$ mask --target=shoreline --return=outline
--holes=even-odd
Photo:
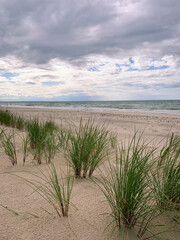
[[[50,112],[76,112],[89,113],[102,114],[123,115],[144,116],[167,117],[172,117],[179,118],[180,120],[180,114],[159,112],[141,111],[125,110],[115,109],[95,108],[97,109],[89,108],[72,108],[68,107],[66,108],[60,107],[56,107],[38,106],[1,106],[0,104],[0,109],[5,110],[15,111],[20,112],[25,110],[26,111],[38,110]]]
[[[138,114],[143,115],[162,116],[175,116],[180,117],[180,113],[176,113],[162,112],[167,110],[157,111],[158,112],[151,110],[153,111],[147,111],[131,109],[125,109],[107,108],[93,108],[67,107],[56,107],[38,106],[16,106],[4,106],[0,105],[0,109],[10,110],[10,111],[14,109],[36,109],[34,110],[39,109],[50,111],[64,111],[85,112],[100,113],[119,114],[131,114],[135,115]]]
[[[0,107],[11,108],[29,108],[33,109],[37,108],[48,109],[55,109],[70,110],[85,111],[106,112],[141,113],[147,114],[145,113],[156,114],[161,114],[180,115],[180,100],[149,100],[145,101],[139,100],[141,101],[85,101],[79,102],[81,101],[74,102],[70,101],[58,102],[40,102],[42,101],[35,102],[0,102]],[[174,104],[171,103],[176,103]]]

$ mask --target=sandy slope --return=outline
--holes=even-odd
[[[0,204],[5,206],[18,212],[20,216],[17,216],[0,206],[0,240],[32,240],[36,239],[47,240],[51,239],[60,240],[71,240],[76,239],[81,240],[93,240],[110,239],[110,229],[105,232],[103,231],[106,225],[105,217],[103,214],[108,212],[109,208],[97,186],[88,180],[76,180],[73,188],[72,201],[76,208],[70,207],[70,214],[69,218],[58,218],[54,211],[39,195],[35,194],[31,195],[32,189],[27,186],[22,180],[10,174],[0,174]],[[119,142],[123,139],[128,140],[133,134],[135,130],[145,130],[144,137],[153,141],[155,145],[166,136],[169,132],[174,132],[180,135],[180,116],[176,115],[155,114],[111,112],[83,111],[38,108],[34,109],[30,108],[10,108],[11,111],[19,114],[26,118],[33,117],[38,117],[43,120],[54,119],[57,124],[63,123],[68,124],[71,122],[77,123],[82,115],[84,120],[90,117],[94,118],[99,123],[106,121],[110,129],[117,133]],[[15,171],[37,171],[37,165],[29,158],[24,167],[22,165],[22,154],[20,137],[17,137],[18,159],[18,165],[13,167],[7,158],[4,154],[0,154],[0,173]],[[66,170],[66,162],[62,154],[58,153],[55,158],[54,161],[59,171]],[[161,220],[162,222],[169,226],[173,226],[173,219],[166,214]],[[173,231],[165,234],[166,238],[174,240],[178,239],[178,233]],[[43,163],[40,167],[42,171],[46,171],[47,165]],[[116,231],[111,239],[117,239]],[[26,177],[31,179],[33,177],[25,173]],[[136,239],[128,237],[124,239]],[[46,209],[49,213],[46,212],[42,209]]]

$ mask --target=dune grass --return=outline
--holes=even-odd
[[[103,160],[107,158],[110,142],[109,133],[105,127],[106,126],[101,126],[95,125],[94,121],[90,120],[83,124],[82,118],[78,127],[74,127],[74,129],[70,130],[68,136],[67,144],[65,148],[65,157],[69,162],[74,171],[76,178],[82,177],[87,178],[87,174],[90,178],[97,167]]]
[[[11,133],[6,133],[6,131],[3,131],[2,136],[2,145],[6,154],[9,158],[12,164],[13,165],[17,164],[17,156],[16,149],[15,136],[14,131],[10,132]]]
[[[58,138],[56,133],[54,132],[50,134],[48,134],[47,138],[46,136],[45,147],[44,152],[45,158],[47,163],[50,163],[54,157],[59,148]]]
[[[15,125],[15,119],[12,113],[11,114],[8,110],[2,111],[4,110],[0,110],[0,123],[3,125],[14,127]]]
[[[3,111],[4,110],[0,110],[0,124],[10,127],[15,128],[19,128],[17,129],[23,130],[25,127],[25,121],[21,116],[17,116],[11,113],[7,110]]]
[[[22,141],[23,155],[23,166],[25,164],[26,160],[26,159],[28,156],[30,151],[29,146],[29,136],[28,135],[24,136],[24,135],[21,137]]]
[[[27,128],[28,135],[30,143],[31,151],[32,154],[39,164],[43,163],[42,162],[42,159],[45,154],[48,159],[48,163],[51,159],[55,151],[55,143],[53,139],[54,137],[54,132],[58,129],[52,121],[50,121],[43,123],[40,122],[39,119],[33,119],[26,122],[28,123],[26,124]]]
[[[115,163],[108,161],[108,164],[104,165],[103,171],[99,169],[99,173],[100,177],[95,180],[98,185],[103,193],[109,205],[111,210],[110,215],[113,218],[111,223],[115,223],[119,230],[125,226],[127,228],[132,228],[136,230],[138,237],[142,237],[146,231],[149,231],[152,221],[158,214],[158,208],[154,204],[153,193],[149,186],[149,171],[151,170],[153,161],[154,150],[147,150],[147,146],[146,143],[142,142],[142,136],[138,137],[136,133],[126,149],[123,143],[116,155]]]
[[[160,152],[160,156],[159,161],[162,164],[158,164],[156,171],[152,172],[153,184],[153,189],[156,199],[157,203],[161,208],[166,210],[167,209],[169,210],[176,209],[180,210],[180,138],[179,136],[175,136],[174,138],[173,134],[170,139],[170,141],[169,146],[165,145]]]
[[[63,216],[64,217],[68,217],[69,211],[70,200],[74,182],[74,176],[72,176],[68,170],[66,175],[61,174],[60,179],[58,176],[57,171],[55,165],[51,162],[47,167],[47,173],[42,171],[39,167],[37,173],[29,173],[35,177],[35,181],[31,181],[25,178],[18,176],[19,177],[29,185],[33,190],[32,194],[36,192],[37,193],[46,201],[53,207],[59,217]]]
[[[22,117],[14,115],[8,111],[6,110],[7,111],[0,110],[0,123],[5,125],[6,126],[14,128],[16,127],[20,130],[27,130],[27,137],[23,138],[22,137],[23,147],[23,164],[25,164],[25,162],[26,158],[29,153],[29,149],[28,145],[30,144],[31,153],[40,165],[42,162],[42,158],[45,157],[47,162],[50,162],[56,152],[58,143],[57,142],[57,137],[55,137],[56,133],[58,130],[58,128],[53,121],[50,120],[43,123],[40,122],[39,119],[32,119],[25,121]],[[13,136],[4,136],[4,143],[3,145],[6,150],[5,152],[8,154],[7,151],[10,153],[10,145],[11,147],[11,151],[15,144],[12,140]],[[9,150],[8,148],[9,145]],[[6,148],[5,147],[6,144]]]
[[[44,141],[45,141],[45,132],[42,130],[44,130],[42,125],[39,121],[39,119],[34,119],[27,121],[27,122],[26,126],[30,142],[30,145],[32,149],[37,148],[40,143]]]
[[[0,128],[0,141],[2,139],[4,131],[4,128]]]
[[[117,146],[117,135],[115,133],[111,133],[110,136],[110,140],[111,146],[112,148],[116,148]]]
[[[2,146],[2,143],[3,135],[5,130],[4,128],[0,128],[0,150]]]
[[[20,130],[23,130],[24,129],[26,125],[26,121],[20,116],[15,116],[15,127]]]
[[[43,127],[45,130],[47,132],[51,134],[53,134],[56,130],[57,132],[58,128],[52,120],[48,120],[50,121],[46,121],[43,126]]]
[[[59,147],[58,138],[58,133],[59,129],[58,128],[53,121],[52,122],[51,120],[44,123],[43,127],[46,133],[45,146],[44,152],[45,158],[47,163],[50,163],[54,157]]]
[[[178,136],[174,136],[174,133],[172,133],[171,136],[168,136],[166,143],[162,148],[160,151],[160,155],[158,163],[159,166],[163,165],[162,164],[164,159],[167,159],[169,155],[176,153],[179,154],[180,148],[180,137]]]
[[[69,135],[70,134],[68,130],[61,125],[58,130],[57,133],[58,142],[59,148],[64,150],[66,149],[68,145]]]

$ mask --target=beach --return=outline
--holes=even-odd
[[[180,134],[180,115],[176,114],[163,114],[135,112],[110,111],[86,109],[86,110],[79,109],[75,110],[69,109],[47,108],[35,107],[10,107],[8,108],[1,108],[3,109],[7,109],[13,113],[21,116],[26,119],[33,118],[38,118],[43,121],[52,120],[58,124],[72,124],[70,123],[78,124],[82,116],[82,120],[87,120],[90,118],[95,119],[96,122],[101,124],[106,123],[109,129],[114,132],[118,135],[118,140],[128,139],[133,136],[135,131],[144,131],[144,136],[147,136],[151,141],[156,137],[158,141],[165,137],[172,132],[176,134]]]
[[[109,207],[102,193],[94,183],[87,179],[81,179],[75,180],[71,200],[74,205],[70,207],[69,218],[58,218],[52,207],[45,202],[43,198],[36,193],[31,194],[33,190],[21,179],[9,173],[27,171],[37,171],[37,164],[28,158],[24,167],[22,163],[22,148],[20,142],[21,137],[17,137],[17,147],[18,163],[16,166],[12,166],[6,155],[2,152],[0,156],[1,161],[0,170],[0,204],[8,208],[0,207],[0,240],[31,240],[35,239],[46,240],[52,239],[57,240],[71,240],[75,239],[80,240],[86,240],[117,239],[117,235],[116,230],[111,238],[111,228],[104,231],[108,220],[104,214],[109,212]],[[143,136],[144,140],[151,142],[151,145],[157,147],[163,145],[167,138],[168,134],[174,133],[176,135],[180,135],[180,115],[176,114],[163,114],[136,112],[108,111],[94,110],[66,109],[31,107],[0,107],[4,110],[7,109],[13,113],[21,116],[26,119],[34,118],[38,118],[42,121],[52,120],[58,125],[78,124],[81,118],[85,121],[90,118],[100,125],[105,124],[109,130],[117,135],[118,145],[123,141],[129,141],[137,130],[139,133],[144,132]],[[62,153],[57,153],[53,161],[61,172],[66,170],[66,161]],[[176,231],[169,231],[164,235],[168,239],[177,240],[179,235]],[[161,219],[162,223],[173,227],[173,220],[166,214]],[[38,166],[42,171],[46,171],[47,165],[43,162],[42,166]],[[16,211],[20,215],[15,215],[12,211],[8,211],[7,208]],[[135,239],[129,235],[124,239]],[[20,136],[22,131],[16,130]],[[31,179],[30,175],[27,177]]]

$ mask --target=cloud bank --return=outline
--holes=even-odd
[[[101,100],[153,99],[179,99],[180,85],[180,18],[179,14],[180,0],[121,0],[117,1],[100,0],[82,1],[68,0],[10,0],[0,0],[0,100]]]

